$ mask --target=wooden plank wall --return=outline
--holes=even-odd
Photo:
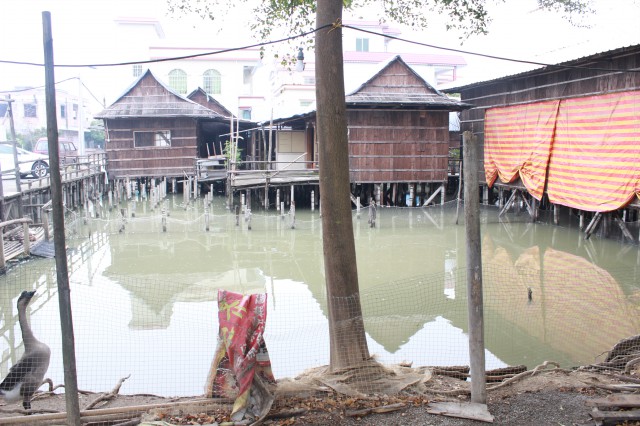
[[[196,120],[189,118],[141,118],[139,119],[113,119],[105,120],[108,133],[108,140],[106,144],[107,162],[107,170],[110,179],[126,177],[174,177],[195,174],[195,160],[197,153],[197,135]],[[154,147],[134,148],[133,131],[154,131],[157,130],[171,130],[171,147]]]
[[[448,121],[448,112],[417,110],[385,110],[373,109],[353,110],[347,110],[348,118],[350,166],[350,179],[352,183],[431,182],[446,182],[447,175],[449,138]]]
[[[640,90],[640,73],[636,72],[624,73],[606,70],[633,69],[638,70],[640,66],[640,46],[627,49],[622,49],[611,55],[605,54],[571,64],[592,68],[598,68],[603,70],[551,68],[519,76],[507,77],[482,84],[482,83],[461,91],[461,100],[466,103],[474,104],[474,108],[461,112],[461,131],[472,131],[477,137],[480,145],[479,158],[483,159],[484,135],[484,118],[486,110],[490,108],[551,100],[636,90]],[[481,175],[480,182],[485,183],[484,169],[482,165],[479,169]]]

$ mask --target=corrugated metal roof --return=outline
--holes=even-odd
[[[222,115],[180,95],[155,77],[148,69],[111,105],[96,115],[95,118],[104,119],[156,117],[183,117],[206,118],[224,118]],[[150,79],[156,84],[149,86],[149,94],[141,95],[133,94],[134,90]],[[158,89],[156,93],[151,93],[152,89]]]
[[[527,71],[510,75],[503,76],[488,80],[471,83],[470,84],[442,89],[443,93],[458,93],[464,90],[468,90],[473,88],[491,84],[504,80],[527,77],[564,66],[578,66],[586,62],[627,52],[634,52],[640,50],[640,44],[638,44],[597,53],[579,58],[555,64],[544,66]]]

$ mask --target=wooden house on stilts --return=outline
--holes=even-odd
[[[448,177],[449,143],[449,113],[472,107],[447,96],[435,89],[402,60],[401,56],[395,56],[357,89],[346,96],[346,102],[349,148],[350,181],[354,201],[359,197],[363,205],[373,199],[379,204],[393,206],[421,206],[438,200],[443,202]],[[311,170],[318,165],[318,143],[316,127],[316,111],[274,120],[274,160],[278,167],[290,169],[294,168]],[[304,204],[318,200],[303,200]],[[332,161],[329,157],[320,161]]]
[[[137,182],[140,189],[147,190],[150,182],[167,179],[167,185],[175,192],[188,187],[175,185],[180,181],[193,183],[188,189],[197,194],[199,184],[226,179],[226,172],[211,176],[199,169],[199,165],[213,157],[220,160],[224,169],[222,154],[226,141],[231,140],[232,129],[239,153],[245,152],[251,134],[246,130],[256,125],[245,120],[235,120],[229,111],[201,90],[196,90],[186,98],[176,93],[147,70],[110,106],[95,116],[103,120],[106,134],[105,148],[108,160],[107,171],[110,181],[116,183]]]
[[[587,237],[599,227],[606,235],[612,225],[620,229],[624,238],[638,242],[638,236],[629,231],[628,223],[640,220],[640,72],[640,44],[613,50],[488,81],[447,89],[447,93],[460,93],[462,101],[474,104],[473,108],[463,112],[461,118],[461,131],[470,131],[476,136],[483,155],[483,203],[499,205],[501,216],[513,206],[525,205],[534,221],[541,212],[551,212],[554,223],[570,224],[574,219]]]

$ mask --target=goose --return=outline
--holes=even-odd
[[[6,401],[10,403],[15,402],[22,398],[25,410],[31,410],[31,399],[36,390],[41,386],[45,374],[49,365],[51,352],[49,347],[35,338],[26,317],[26,310],[27,306],[35,294],[35,291],[23,291],[19,297],[17,303],[19,322],[21,329],[24,348],[24,353],[18,362],[11,367],[8,374],[0,385],[0,396]]]

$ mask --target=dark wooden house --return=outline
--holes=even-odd
[[[95,116],[103,120],[106,134],[107,171],[109,179],[142,178],[167,178],[190,177],[196,175],[196,163],[199,158],[206,159],[215,152],[220,154],[225,142],[229,137],[231,128],[229,111],[202,91],[196,91],[190,95],[194,100],[183,97],[157,79],[150,71],[147,71],[109,107]],[[246,129],[253,125],[245,121],[233,123],[235,128]]]
[[[543,209],[554,210],[554,219],[558,223],[560,207],[580,218],[580,227],[584,226],[585,211],[595,227],[601,215],[610,212],[618,222],[637,216],[638,200],[640,193],[640,90],[640,44],[617,49],[488,81],[447,89],[447,93],[459,93],[462,101],[475,106],[461,113],[461,131],[470,131],[476,136],[481,152],[485,203],[498,204],[505,210],[510,206],[509,200],[521,198],[536,217],[536,204],[541,203]]]
[[[443,195],[448,176],[449,138],[449,112],[460,111],[471,106],[448,97],[430,85],[397,55],[356,90],[346,95],[349,153],[350,179],[354,196],[360,196],[363,203],[374,197],[378,202],[390,205],[421,205],[426,201],[432,201],[437,192]],[[280,159],[283,154],[292,159],[307,152],[301,159],[312,165],[318,161],[315,116],[315,111],[273,121],[278,125],[276,154]],[[293,145],[299,147],[289,153]],[[297,146],[289,140],[298,140]],[[279,143],[284,138],[285,144]]]

